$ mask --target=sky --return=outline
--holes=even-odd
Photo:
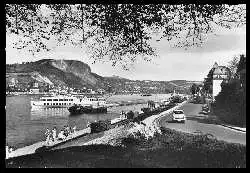
[[[246,26],[235,29],[218,31],[216,35],[211,35],[205,43],[201,47],[193,48],[187,50],[180,48],[172,48],[167,40],[163,40],[153,43],[153,45],[157,50],[159,57],[152,60],[152,62],[146,62],[140,59],[137,60],[134,65],[129,71],[122,70],[120,66],[114,67],[110,63],[106,62],[107,63],[98,62],[94,64],[81,49],[70,46],[63,46],[57,47],[52,51],[45,53],[44,52],[40,53],[35,56],[24,50],[17,50],[12,48],[12,44],[15,39],[15,37],[8,35],[6,37],[6,63],[19,63],[29,61],[35,61],[48,58],[59,59],[64,59],[79,60],[88,64],[91,68],[92,72],[102,76],[111,76],[115,75],[133,80],[156,80],[160,81],[179,80],[203,81],[215,62],[216,62],[220,65],[227,65],[229,61],[233,59],[233,57],[246,52]]]

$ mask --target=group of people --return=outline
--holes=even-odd
[[[8,156],[15,150],[13,148],[7,145],[6,146],[6,158],[10,157]]]
[[[45,133],[46,139],[46,143],[49,144],[52,142],[55,142],[57,140],[62,140],[66,139],[69,135],[75,133],[76,129],[76,126],[72,127],[74,128],[67,126],[69,125],[67,125],[62,128],[64,129],[60,129],[62,130],[57,134],[57,128],[55,127],[51,130],[47,129]]]

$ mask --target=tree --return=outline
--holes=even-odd
[[[246,5],[228,5],[188,4],[183,5],[155,4],[140,5],[134,4],[53,4],[46,5],[44,4],[6,4],[6,25],[7,33],[19,35],[20,39],[14,46],[19,49],[27,48],[33,53],[44,50],[49,51],[51,48],[47,46],[49,41],[55,39],[60,44],[71,44],[75,46],[82,46],[93,60],[93,62],[105,60],[111,61],[114,66],[119,62],[125,70],[131,62],[132,63],[139,57],[143,57],[145,61],[150,61],[153,57],[157,56],[156,50],[151,45],[151,41],[158,36],[159,40],[166,37],[172,45],[182,47],[199,46],[205,41],[207,36],[215,31],[215,25],[229,28],[246,24]]]
[[[239,73],[241,70],[246,69],[246,56],[242,54],[241,56],[240,54],[240,59],[238,64],[237,65],[237,71],[235,72]]]
[[[238,77],[237,74],[237,69],[239,61],[239,59],[236,55],[233,59],[234,60],[229,61],[228,66],[227,66],[230,70],[232,79],[233,78],[237,78]]]
[[[244,55],[240,55],[240,60],[237,67],[237,73],[239,77],[241,84],[242,88],[243,87],[245,93],[246,79],[246,56]]]
[[[193,95],[197,93],[198,89],[198,86],[195,84],[193,84],[190,89],[191,93],[192,95],[193,93]]]
[[[212,94],[212,90],[213,80],[213,76],[214,68],[210,69],[210,70],[207,76],[204,81],[203,89],[206,93],[211,94]]]

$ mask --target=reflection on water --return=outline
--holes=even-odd
[[[44,118],[59,117],[65,117],[69,116],[69,110],[68,112],[67,108],[50,108],[36,107],[32,107],[31,110],[30,115],[31,113],[31,120],[44,119]]]

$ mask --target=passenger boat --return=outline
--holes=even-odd
[[[75,97],[71,96],[67,96],[61,95],[59,96],[52,96],[42,97],[38,100],[31,100],[31,106],[34,107],[63,107],[61,108],[65,107],[67,108],[71,106],[75,103],[78,103],[79,101],[79,99]]]
[[[50,96],[42,97],[38,100],[31,100],[31,106],[34,107],[43,107],[48,108],[46,107],[57,108],[68,108],[74,105],[89,106],[93,106],[97,107],[101,106],[102,107],[106,106],[106,101],[104,98],[98,97],[100,98],[92,97],[84,97],[70,96],[62,95],[58,95],[56,96]]]

